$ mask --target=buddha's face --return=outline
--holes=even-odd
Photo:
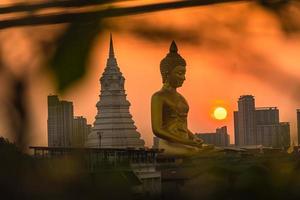
[[[169,73],[169,74],[167,79],[169,84],[170,84],[170,86],[174,88],[181,87],[184,81],[185,81],[186,67],[184,66],[179,66],[181,65],[177,66]]]

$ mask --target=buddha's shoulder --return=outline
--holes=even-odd
[[[152,99],[163,99],[167,97],[168,97],[168,93],[167,92],[163,90],[160,90],[156,92],[152,95]]]

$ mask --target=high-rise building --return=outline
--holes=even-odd
[[[229,146],[229,140],[230,142],[229,136],[227,132],[227,128],[228,127],[224,126],[220,128],[218,128],[217,127],[216,132],[208,133],[197,133],[196,136],[202,139],[203,139],[205,144],[212,144],[216,146],[221,146],[226,147],[224,146]]]
[[[240,144],[239,136],[238,127],[238,111],[235,111],[233,112],[234,116],[234,134],[235,144],[238,145]]]
[[[255,103],[254,96],[250,95],[244,95],[239,97],[238,104],[237,120],[234,121],[238,124],[235,124],[236,128],[234,129],[237,130],[236,135],[237,141],[235,141],[236,144],[240,146],[247,145],[251,145],[255,144],[256,138],[256,125],[255,120],[256,122],[255,115]]]
[[[290,128],[288,122],[279,122],[279,110],[275,107],[259,107],[255,108],[255,101],[253,96],[249,95],[244,95],[239,98],[238,105],[238,111],[234,111],[234,124],[235,144],[236,146],[255,145],[262,145],[268,147],[277,147],[275,148],[288,147],[290,144]]]
[[[72,146],[77,147],[83,147],[85,144],[85,142],[87,139],[88,134],[91,132],[91,125],[87,124],[87,119],[81,116],[76,116],[73,121],[73,126],[72,141]]]
[[[297,130],[298,142],[298,146],[300,146],[300,109],[297,109]]]
[[[258,125],[276,124],[279,123],[279,109],[278,111],[277,107],[257,107],[256,109],[255,107],[256,123]]]
[[[279,136],[277,140],[278,147],[289,147],[291,145],[290,128],[290,123],[288,122],[280,122],[280,127]]]
[[[125,79],[120,71],[114,53],[112,37],[110,39],[109,56],[107,60],[107,64],[100,80],[101,86],[101,90],[100,99],[96,105],[98,112],[95,118],[94,126],[93,126],[92,131],[88,136],[86,144],[87,147],[110,148],[128,148],[126,147],[140,148],[144,147],[144,141],[140,137],[140,133],[138,132],[131,115],[129,111],[130,104],[128,100],[126,99],[126,95],[124,87]]]
[[[47,122],[48,126],[48,146],[51,147],[66,147],[71,146],[71,140],[73,128],[73,103],[68,101],[60,101],[57,95],[51,95],[49,96],[48,97],[48,118]]]
[[[222,126],[224,127],[217,128],[216,131],[216,144],[222,146],[229,146],[230,140],[229,134],[228,134],[227,130],[227,126]]]

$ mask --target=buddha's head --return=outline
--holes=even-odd
[[[186,67],[186,62],[177,52],[178,50],[175,42],[173,40],[172,42],[169,51],[165,58],[161,61],[160,66],[160,71],[162,76],[163,84],[168,84],[172,87],[174,88],[181,87],[185,79]]]

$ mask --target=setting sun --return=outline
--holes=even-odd
[[[227,110],[223,107],[217,107],[216,109],[215,107],[214,114],[214,118],[218,120],[222,120],[226,118],[227,116]]]

